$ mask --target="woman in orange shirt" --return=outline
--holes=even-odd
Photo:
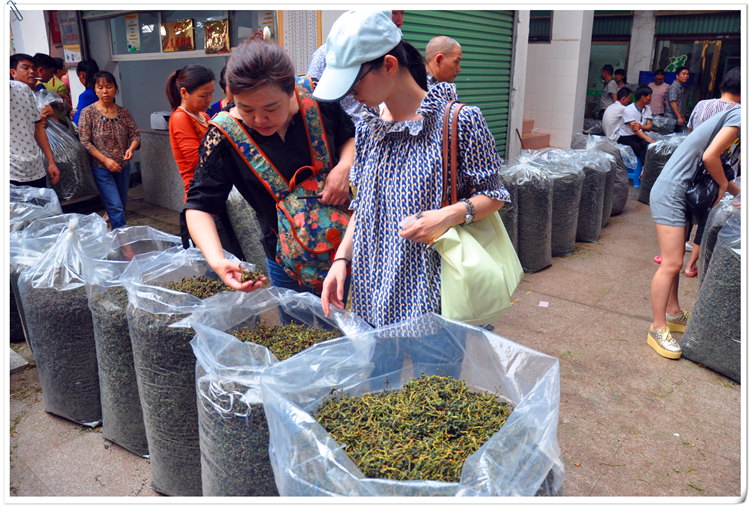
[[[184,183],[185,197],[199,161],[199,149],[203,138],[208,129],[209,116],[205,112],[211,104],[214,88],[215,75],[210,68],[196,64],[190,64],[171,74],[167,80],[165,92],[172,108],[172,112],[169,122],[170,142],[175,160]],[[225,209],[221,214],[214,216],[221,240],[223,248],[234,254],[240,259],[244,259],[238,242],[229,224]],[[187,249],[189,236],[183,213],[181,215],[181,234],[183,238],[183,244]]]

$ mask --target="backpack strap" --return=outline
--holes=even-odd
[[[328,173],[332,168],[332,159],[330,155],[330,149],[323,123],[318,102],[312,96],[314,88],[312,81],[309,76],[302,75],[295,77],[297,98],[310,145],[311,157],[314,168],[321,172]]]

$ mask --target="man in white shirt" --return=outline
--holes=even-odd
[[[602,118],[602,127],[607,138],[617,143],[620,132],[620,127],[622,124],[622,117],[626,106],[630,103],[632,92],[629,88],[623,86],[617,93],[617,100],[606,109]]]
[[[635,91],[636,102],[631,104],[623,110],[622,122],[618,143],[630,146],[643,165],[649,144],[655,141],[644,132],[651,130],[652,124],[652,113],[649,103],[651,102],[653,90],[648,86],[641,86]]]

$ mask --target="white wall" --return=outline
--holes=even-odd
[[[43,10],[20,10],[23,20],[18,22],[14,14],[10,13],[11,26],[13,34],[16,53],[24,53],[32,56],[37,53],[49,54],[50,48],[44,12]]]
[[[524,115],[524,108],[526,92],[528,51],[529,45],[528,40],[530,11],[516,11],[515,22],[515,31],[513,43],[513,65],[511,77],[510,105],[506,152],[505,156],[506,164],[511,163],[520,155],[521,147],[516,131],[521,132]]]
[[[325,44],[326,41],[331,28],[333,24],[343,13],[348,12],[345,10],[321,10],[321,23],[322,39],[321,44]]]
[[[650,71],[655,41],[654,40],[656,19],[653,11],[635,11],[634,13],[627,69],[627,82],[637,84],[640,71]]]
[[[569,149],[579,115],[581,126],[583,117],[583,104],[578,104],[581,88],[585,100],[585,83],[593,20],[593,11],[573,10],[569,11],[557,10],[553,12],[551,43],[533,43],[528,45],[528,54],[525,91],[524,118],[534,120],[534,126],[542,132],[550,133],[550,146]]]

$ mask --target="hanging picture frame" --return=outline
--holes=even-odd
[[[191,51],[195,50],[194,31],[194,23],[192,17],[191,19],[181,20],[163,23],[161,25],[162,52]]]
[[[229,23],[227,19],[223,19],[221,20],[209,21],[204,24],[205,38],[205,53],[209,54],[226,53],[230,52]]]

